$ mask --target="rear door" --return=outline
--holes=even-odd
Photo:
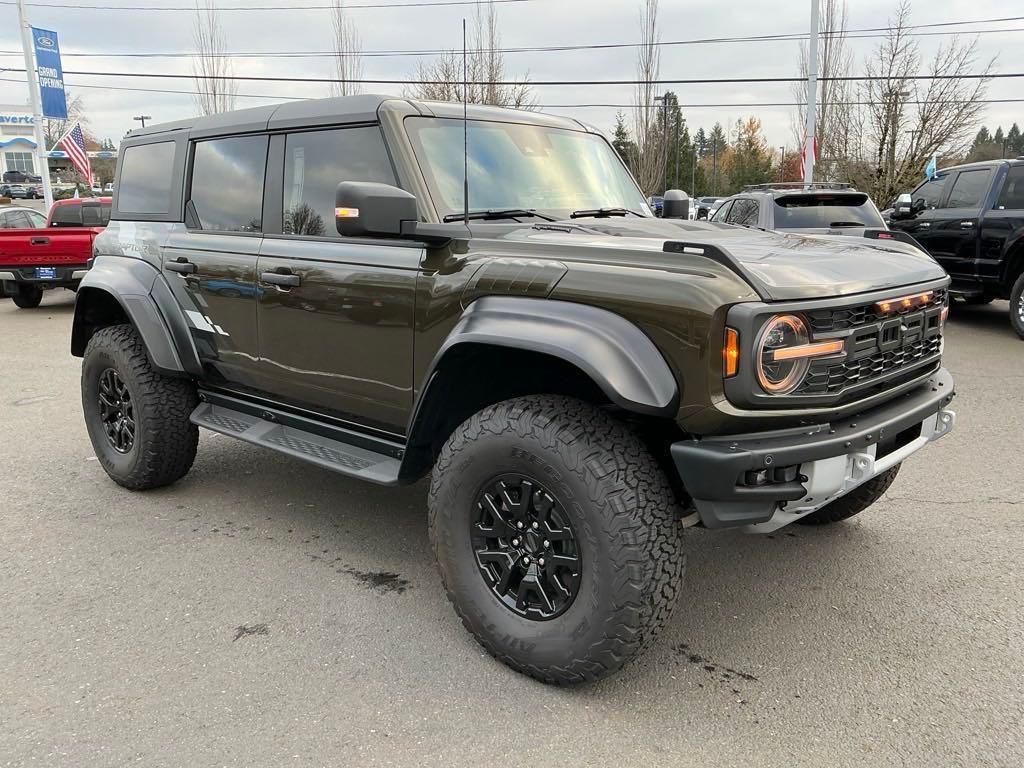
[[[258,358],[256,312],[257,281],[256,267],[262,236],[263,195],[269,137],[263,134],[201,140],[192,143],[186,188],[185,227],[173,229],[163,249],[163,269],[176,298],[189,319],[199,357],[218,384],[254,387]]]
[[[1002,180],[997,180],[998,192],[994,206],[983,211],[980,228],[980,246],[976,272],[979,279],[990,286],[992,293],[998,292],[998,285],[1002,282],[1005,270],[1009,265],[1005,257],[1024,237],[1024,164],[1009,166]],[[1010,286],[1002,286],[1008,291]]]
[[[420,245],[399,240],[345,238],[337,233],[334,214],[336,185],[344,181],[369,181],[396,185],[396,178],[378,125],[363,125],[283,134],[273,137],[267,195],[268,225],[259,260],[259,328],[261,371],[267,387],[283,400],[362,425],[399,433],[405,430],[412,404],[413,329],[415,288],[423,251]]]

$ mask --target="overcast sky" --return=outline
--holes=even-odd
[[[69,53],[184,52],[192,50],[193,13],[185,11],[56,9],[35,5],[28,10],[33,25],[58,31],[66,69],[190,73],[189,59],[80,57]],[[497,5],[504,47],[637,42],[640,0],[532,0]],[[662,0],[659,18],[660,38],[666,40],[804,32],[810,23],[808,0]],[[83,96],[93,135],[117,141],[133,124],[131,116],[145,113],[160,123],[196,114],[195,102],[189,95],[122,91],[84,85],[190,90],[191,81],[66,75],[69,90]],[[665,78],[796,76],[799,43],[786,41],[662,46],[661,75]],[[696,84],[675,86],[692,131],[719,121],[728,128],[746,114],[759,117],[772,146],[793,145],[792,107],[758,107],[696,108],[686,104],[792,102],[790,84]],[[351,10],[366,52],[461,46],[461,19],[472,14],[472,6],[387,9],[371,8]],[[329,10],[292,10],[223,11],[221,17],[231,51],[274,52],[327,51],[332,46]],[[509,76],[529,73],[533,80],[618,79],[635,77],[635,49],[510,53],[504,57]],[[912,21],[918,24],[1024,15],[1022,0],[915,0]],[[965,27],[1009,30],[979,37],[982,58],[998,57],[997,72],[1024,72],[1024,25],[1023,21]],[[287,76],[332,76],[330,60],[322,58],[248,58],[235,60],[235,74]],[[575,87],[537,87],[536,92],[542,104],[631,103],[630,86]],[[281,96],[326,97],[327,85],[240,82],[239,92],[263,97],[238,99],[239,107],[269,103]],[[881,27],[897,0],[850,0],[849,29]],[[415,69],[416,57],[364,59],[364,78],[404,78]],[[610,131],[616,109],[557,106],[544,110],[575,116]],[[0,6],[0,51],[20,51],[15,6]],[[1024,121],[1024,104],[989,104],[984,120],[991,127]],[[189,6],[189,0],[81,0],[88,6]],[[1024,98],[1024,79],[995,81],[989,88],[989,99]],[[20,75],[0,72],[0,102],[10,104],[25,101],[25,86],[3,81]],[[861,39],[850,41],[858,74],[877,39]],[[288,0],[217,0],[223,6],[289,5]],[[920,37],[919,43],[926,58],[945,37]],[[0,55],[0,67],[23,67],[20,55]],[[401,86],[370,86],[363,91],[401,94]],[[295,5],[323,4],[328,0],[294,0]]]

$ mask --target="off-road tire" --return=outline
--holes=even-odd
[[[898,473],[901,465],[898,464],[859,486],[850,492],[810,514],[799,519],[795,522],[806,525],[822,525],[834,523],[853,517],[874,504],[890,488]]]
[[[1024,340],[1024,272],[1016,280],[1010,292],[1010,317],[1011,325],[1020,338]]]
[[[458,427],[444,446],[433,470],[429,499],[429,531],[446,593],[465,626],[491,655],[521,673],[547,683],[572,684],[596,680],[622,667],[652,642],[676,605],[685,566],[678,506],[665,475],[637,436],[623,424],[588,403],[561,396],[528,396],[488,406]],[[521,617],[499,601],[479,573],[470,534],[478,493],[490,480],[506,472],[519,472],[535,478],[561,503],[578,535],[582,563],[578,594],[563,614],[544,621]]]
[[[81,385],[85,421],[97,458],[109,476],[118,484],[132,490],[152,489],[170,484],[184,476],[192,466],[198,446],[198,428],[188,420],[199,401],[194,385],[187,380],[163,376],[153,369],[142,340],[133,326],[125,324],[99,329],[90,340],[84,354]],[[102,423],[98,398],[100,377],[110,368],[118,374],[130,393],[136,427],[133,445],[127,453],[119,453],[108,438]]]
[[[12,299],[16,306],[23,309],[31,309],[39,306],[43,296],[43,289],[34,285],[19,285]]]

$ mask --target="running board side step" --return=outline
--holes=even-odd
[[[190,416],[190,421],[198,426],[297,458],[341,474],[385,485],[397,485],[402,460],[292,426],[282,424],[211,402],[201,402]]]

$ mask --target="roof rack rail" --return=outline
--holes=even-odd
[[[778,182],[746,185],[742,191],[750,191],[780,189],[788,190],[811,189],[842,190],[854,188],[849,182],[817,182],[807,183],[800,181],[795,182]]]

